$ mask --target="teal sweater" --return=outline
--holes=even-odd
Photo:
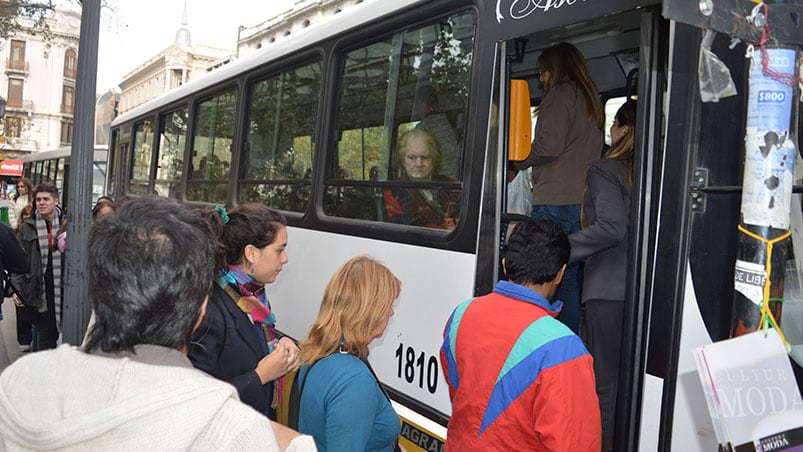
[[[365,363],[353,355],[336,353],[321,360],[315,364],[306,380],[301,399],[299,415],[299,431],[312,436],[320,452],[359,451],[393,451],[395,442],[400,432],[400,420]],[[309,368],[305,366],[299,371],[298,382],[302,381]]]

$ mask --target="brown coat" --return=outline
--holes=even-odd
[[[543,98],[535,131],[535,137],[529,157],[516,165],[520,170],[533,166],[533,205],[577,205],[581,203],[585,185],[586,173],[589,166],[600,158],[603,146],[603,132],[589,118],[587,114],[586,102],[579,87],[571,81],[566,81],[553,87]]]

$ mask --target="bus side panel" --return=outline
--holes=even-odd
[[[395,314],[391,319],[384,335],[371,344],[370,361],[381,381],[393,389],[429,407],[446,414],[451,411],[447,385],[441,373],[439,354],[444,326],[454,307],[471,296],[475,271],[475,255],[298,228],[288,227],[288,261],[277,281],[268,288],[269,297],[277,316],[277,329],[299,341],[306,336],[318,312],[325,286],[338,267],[351,257],[357,255],[369,255],[383,262],[401,281],[401,295],[394,305]],[[321,256],[321,250],[326,250],[326,256]]]

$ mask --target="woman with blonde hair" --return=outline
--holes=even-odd
[[[611,129],[612,146],[602,158],[589,167],[583,205],[583,230],[569,236],[571,244],[570,263],[585,261],[582,300],[585,310],[583,338],[594,359],[594,370],[602,420],[603,450],[614,450],[613,433],[616,405],[627,269],[628,242],[636,118],[636,101],[628,100],[618,111]]]
[[[308,337],[300,343],[302,366],[297,377],[300,401],[299,418],[299,431],[313,436],[319,451],[359,450],[364,451],[393,451],[400,431],[400,421],[366,358],[369,352],[369,343],[382,336],[394,311],[391,304],[400,294],[400,281],[383,265],[370,257],[358,256],[352,258],[339,268],[327,285],[318,316],[312,326]]]
[[[596,86],[591,78],[586,62],[581,52],[571,44],[562,42],[545,49],[539,57],[540,77],[545,93],[539,108],[539,118],[536,125],[535,136],[529,157],[515,166],[521,171],[532,166],[533,196],[532,218],[552,220],[560,224],[568,236],[580,230],[580,213],[587,169],[592,163],[599,160],[603,147],[604,112]],[[555,297],[565,304],[558,318],[574,331],[578,332],[580,308],[580,296],[577,265],[569,265]]]

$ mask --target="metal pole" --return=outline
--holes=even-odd
[[[741,216],[734,279],[734,301],[730,336],[737,336],[757,330],[762,321],[780,324],[781,320],[785,266],[788,252],[792,188],[794,181],[796,153],[793,134],[792,119],[798,104],[795,94],[797,58],[796,50],[788,48],[771,48],[762,56],[756,48],[750,64],[747,119],[745,141],[745,167],[742,193]]]
[[[70,220],[67,230],[68,244],[65,268],[65,287],[63,299],[63,342],[77,345],[81,343],[89,320],[90,312],[88,298],[88,234],[91,221],[91,207],[94,146],[94,133],[96,94],[96,80],[98,57],[98,41],[101,5],[100,0],[83,0],[76,85],[76,105],[74,119],[74,139],[72,143],[68,204]]]

